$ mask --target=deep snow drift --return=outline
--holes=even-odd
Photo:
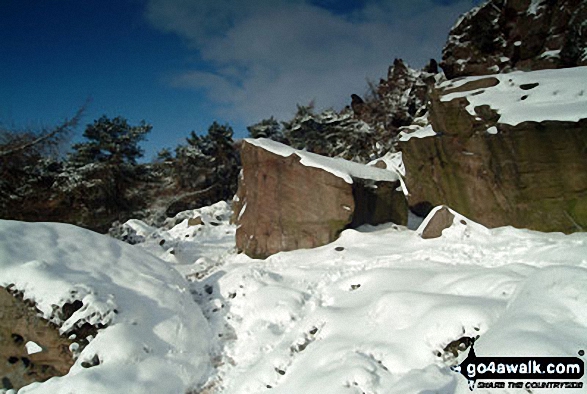
[[[480,336],[475,346],[477,356],[577,356],[587,337],[587,234],[540,233],[507,227],[489,230],[468,221],[466,226],[458,220],[437,239],[422,240],[416,231],[392,224],[344,231],[338,241],[320,248],[281,253],[262,261],[234,254],[234,226],[229,224],[230,209],[226,203],[182,214],[185,219],[169,230],[148,228],[136,220],[128,224],[139,232],[145,241],[131,247],[70,226],[0,222],[1,282],[16,283],[43,305],[66,299],[72,286],[106,305],[115,303],[119,312],[84,352],[98,351],[104,363],[85,371],[76,364],[70,374],[36,386],[40,392],[144,392],[183,393],[205,373],[208,379],[206,393],[434,393],[470,393],[466,380],[447,367],[455,360],[443,350],[447,344],[464,336]],[[188,287],[210,325],[207,329],[198,309],[189,297]],[[206,368],[208,342],[215,369]],[[186,276],[190,282],[182,281],[171,266]],[[140,352],[144,345],[154,350],[147,355]],[[527,393],[524,388],[498,392]],[[140,319],[145,325],[133,326],[128,322]],[[497,391],[477,388],[478,394]],[[192,220],[189,227],[188,218],[199,216],[203,220]],[[557,390],[539,389],[540,394]]]
[[[209,355],[210,330],[200,309],[191,296],[186,281],[167,263],[139,249],[99,234],[70,225],[50,223],[27,223],[0,220],[0,285],[5,287],[11,284],[24,293],[24,298],[33,300],[44,316],[59,325],[64,333],[74,325],[86,322],[106,325],[81,353],[67,376],[51,379],[41,384],[31,384],[18,393],[183,393],[187,388],[200,383],[211,371]],[[81,300],[84,306],[63,323],[53,313],[53,305],[60,305],[73,300]],[[90,368],[82,368],[82,363],[93,359],[97,354],[100,364]]]

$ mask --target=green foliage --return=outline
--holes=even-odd
[[[352,112],[345,110],[339,113],[332,110],[326,110],[319,113],[315,111],[313,103],[305,106],[298,105],[296,114],[290,121],[279,124],[274,118],[267,119],[248,127],[249,133],[252,138],[267,138],[287,144],[297,149],[304,149],[311,152],[332,157],[339,157],[360,162],[364,162],[370,160],[377,149],[377,135],[369,125],[353,116]]]
[[[233,131],[229,125],[221,125],[215,122],[209,127],[207,135],[199,136],[194,132],[186,139],[187,145],[181,145],[176,148],[176,156],[174,164],[174,175],[176,180],[181,187],[195,190],[213,187],[216,191],[211,198],[214,202],[219,200],[232,198],[236,191],[237,179],[240,168],[240,162],[238,152],[232,139]]]
[[[254,125],[246,127],[251,138],[266,138],[274,140],[279,142],[286,143],[287,141],[283,133],[283,128],[281,124],[273,117],[263,120],[262,121]]]
[[[131,126],[123,117],[109,118],[104,116],[85,127],[84,135],[86,141],[73,145],[73,151],[65,163],[56,183],[57,188],[64,196],[68,203],[78,214],[76,221],[83,225],[89,223],[105,232],[112,221],[122,219],[132,211],[144,207],[144,202],[136,191],[141,182],[146,180],[147,173],[144,166],[137,164],[137,159],[143,156],[143,150],[138,146],[152,127],[143,122],[136,126]]]
[[[143,151],[139,146],[139,142],[145,139],[147,133],[151,131],[152,127],[143,121],[139,126],[132,126],[128,124],[127,120],[121,117],[110,119],[105,116],[103,116],[92,124],[88,125],[83,135],[88,141],[72,146],[75,152],[70,159],[73,163],[80,165],[91,163],[107,163],[115,165],[128,164],[135,165],[137,159],[143,156]]]

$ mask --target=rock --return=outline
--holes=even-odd
[[[587,2],[580,0],[554,0],[550,1],[530,0],[491,0],[463,15],[450,32],[440,65],[448,79],[464,76],[493,74],[515,70],[532,70],[573,67],[587,64],[587,32],[583,24],[587,17]]]
[[[367,108],[364,101],[361,97],[356,94],[352,94],[351,97],[351,107],[355,116],[360,119],[365,111],[367,110]]]
[[[54,376],[61,376],[67,374],[74,362],[72,353],[68,347],[73,343],[69,339],[60,336],[58,327],[39,316],[40,312],[23,300],[21,295],[13,294],[0,286],[0,310],[2,314],[0,321],[0,377],[2,377],[2,384],[0,388],[17,390],[31,383],[44,381]],[[42,351],[29,355],[25,345],[30,341],[41,347]]]
[[[408,201],[413,210],[445,204],[482,225],[492,227],[508,225],[542,231],[558,231],[569,233],[587,229],[587,100],[582,93],[587,72],[587,66],[562,70],[545,70],[523,73],[500,74],[490,77],[458,80],[457,88],[449,82],[438,85],[432,93],[429,119],[436,134],[434,137],[416,138],[398,142],[406,170],[406,184],[410,193]],[[569,97],[556,92],[565,85]]]
[[[400,224],[407,223],[407,207],[403,193],[397,189],[400,185],[399,178],[394,172],[350,162],[340,159],[334,159],[296,150],[276,142],[263,139],[257,140],[246,139],[242,146],[241,153],[243,168],[234,205],[235,213],[237,249],[254,258],[265,258],[277,252],[321,246],[335,240],[342,230],[366,224],[379,224],[391,221]]]
[[[423,239],[430,239],[442,237],[449,239],[454,239],[463,240],[473,236],[486,238],[491,236],[491,232],[485,226],[473,221],[450,208],[443,205],[441,205],[433,208],[416,229],[416,233]]]
[[[450,227],[453,223],[455,216],[454,214],[450,212],[448,208],[443,206],[439,209],[432,213],[432,217],[428,220],[421,233],[421,238],[426,239],[437,238],[441,236],[443,230]]]
[[[194,226],[205,224],[200,216],[196,216],[198,217],[190,218],[188,219],[188,223],[187,223],[189,227]]]

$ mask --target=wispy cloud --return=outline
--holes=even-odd
[[[458,16],[472,7],[478,0],[435,1],[431,0],[368,0],[356,2],[354,8],[332,9],[328,1],[238,0],[195,1],[185,0],[149,0],[146,13],[148,20],[158,29],[179,35],[201,60],[195,69],[181,71],[170,79],[172,86],[206,91],[209,99],[219,104],[218,112],[227,119],[249,124],[272,115],[285,119],[293,114],[296,103],[305,104],[314,99],[320,107],[341,107],[349,102],[350,93],[364,93],[367,78],[374,79],[385,75],[387,68],[396,56],[420,68],[430,57],[438,57],[450,28]]]

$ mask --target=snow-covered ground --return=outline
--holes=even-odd
[[[201,379],[208,379],[204,393],[334,393],[469,393],[466,380],[448,367],[455,359],[442,349],[459,338],[480,336],[474,347],[478,356],[576,356],[587,344],[587,234],[540,233],[508,227],[489,230],[468,221],[458,220],[437,239],[421,239],[419,232],[391,224],[344,231],[336,242],[316,249],[279,253],[262,262],[234,253],[234,225],[229,224],[230,208],[225,203],[183,214],[185,219],[168,230],[148,228],[136,220],[129,223],[145,241],[131,247],[71,226],[0,222],[0,284],[15,283],[42,305],[65,299],[73,287],[108,306],[115,303],[118,313],[81,354],[98,352],[103,363],[87,370],[76,365],[68,375],[33,386],[22,392],[96,392],[105,393],[140,392],[148,382],[154,388],[143,392],[184,393]],[[477,393],[528,393],[525,389],[500,390],[476,388]],[[207,366],[207,345],[213,367]],[[153,350],[148,354],[140,353],[143,346]],[[538,394],[557,390],[539,389]],[[208,323],[201,317],[197,303]],[[189,280],[183,281],[177,271]]]

